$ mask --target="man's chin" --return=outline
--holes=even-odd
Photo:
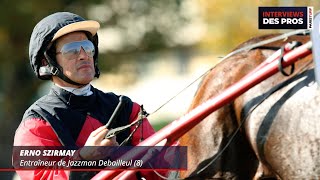
[[[89,79],[91,80],[85,80],[77,81],[78,83],[83,84],[85,85],[90,83],[93,79]]]
[[[84,76],[80,78],[78,78],[75,80],[77,83],[84,84],[88,84],[95,78],[91,75],[89,76]]]

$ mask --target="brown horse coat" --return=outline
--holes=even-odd
[[[318,88],[314,78],[312,57],[308,56],[295,64],[296,70],[291,76],[287,77],[279,73],[269,78],[248,91],[234,101],[214,112],[180,139],[180,144],[188,146],[188,170],[181,173],[182,177],[188,177],[192,179],[208,179],[212,178],[233,179],[254,179],[269,175],[283,179],[320,179],[320,110],[320,98]],[[292,36],[284,40],[278,41],[246,52],[242,52],[226,59],[213,69],[203,80],[195,96],[190,109],[194,108],[211,97],[215,96],[247,74],[276,51],[272,48],[279,48],[287,42],[296,41],[304,43],[310,40],[309,36]],[[240,131],[221,155],[218,154],[226,145],[234,131],[238,128],[242,121],[245,121]],[[238,47],[239,48],[276,36],[268,35],[249,40]],[[213,158],[217,158],[210,166],[201,171]]]

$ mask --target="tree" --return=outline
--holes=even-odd
[[[102,27],[111,27],[125,37],[119,49],[102,49],[102,55],[99,60],[108,58],[108,61],[100,61],[103,71],[108,69],[102,67],[110,67],[108,62],[115,66],[119,59],[126,58],[138,52],[145,52],[176,47],[187,47],[193,44],[192,40],[187,43],[178,33],[182,32],[182,27],[189,25],[192,21],[192,15],[185,14],[183,4],[179,1],[174,1],[168,0],[160,1],[138,0],[140,1],[118,0],[105,1],[93,0],[58,0],[49,2],[41,0],[31,0],[27,1],[21,0],[12,1],[8,0],[4,0],[0,8],[0,20],[1,24],[0,29],[0,52],[2,56],[0,70],[0,99],[1,103],[0,116],[0,127],[3,127],[0,132],[1,142],[0,167],[10,167],[11,161],[11,149],[15,130],[20,122],[24,112],[37,97],[37,92],[40,86],[44,82],[37,79],[29,66],[28,49],[28,43],[32,30],[36,23],[49,14],[58,11],[71,11],[90,19],[96,19],[102,22]],[[105,29],[110,33],[110,29]],[[8,175],[2,173],[3,176]]]

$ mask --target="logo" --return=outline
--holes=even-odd
[[[313,25],[313,7],[259,7],[258,13],[259,21],[259,29],[312,29]]]
[[[315,73],[315,78],[319,86],[320,84],[320,14],[319,12],[315,14],[313,23],[313,30],[311,31],[312,49],[313,60],[315,65],[314,71]]]

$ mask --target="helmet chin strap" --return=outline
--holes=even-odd
[[[59,77],[59,78],[68,83],[71,84],[78,86],[83,86],[88,84],[84,84],[78,83],[74,81],[73,81],[69,78],[63,74],[63,71],[61,67],[61,69],[57,67],[51,67],[50,70],[52,75]]]
[[[47,53],[46,51],[44,54],[46,58],[48,61],[49,67],[48,67],[51,74],[51,75],[56,76],[60,78],[64,81],[71,84],[78,86],[83,86],[88,84],[84,84],[78,83],[74,81],[73,81],[63,74],[63,70],[61,66],[60,66],[54,61],[53,61]]]

